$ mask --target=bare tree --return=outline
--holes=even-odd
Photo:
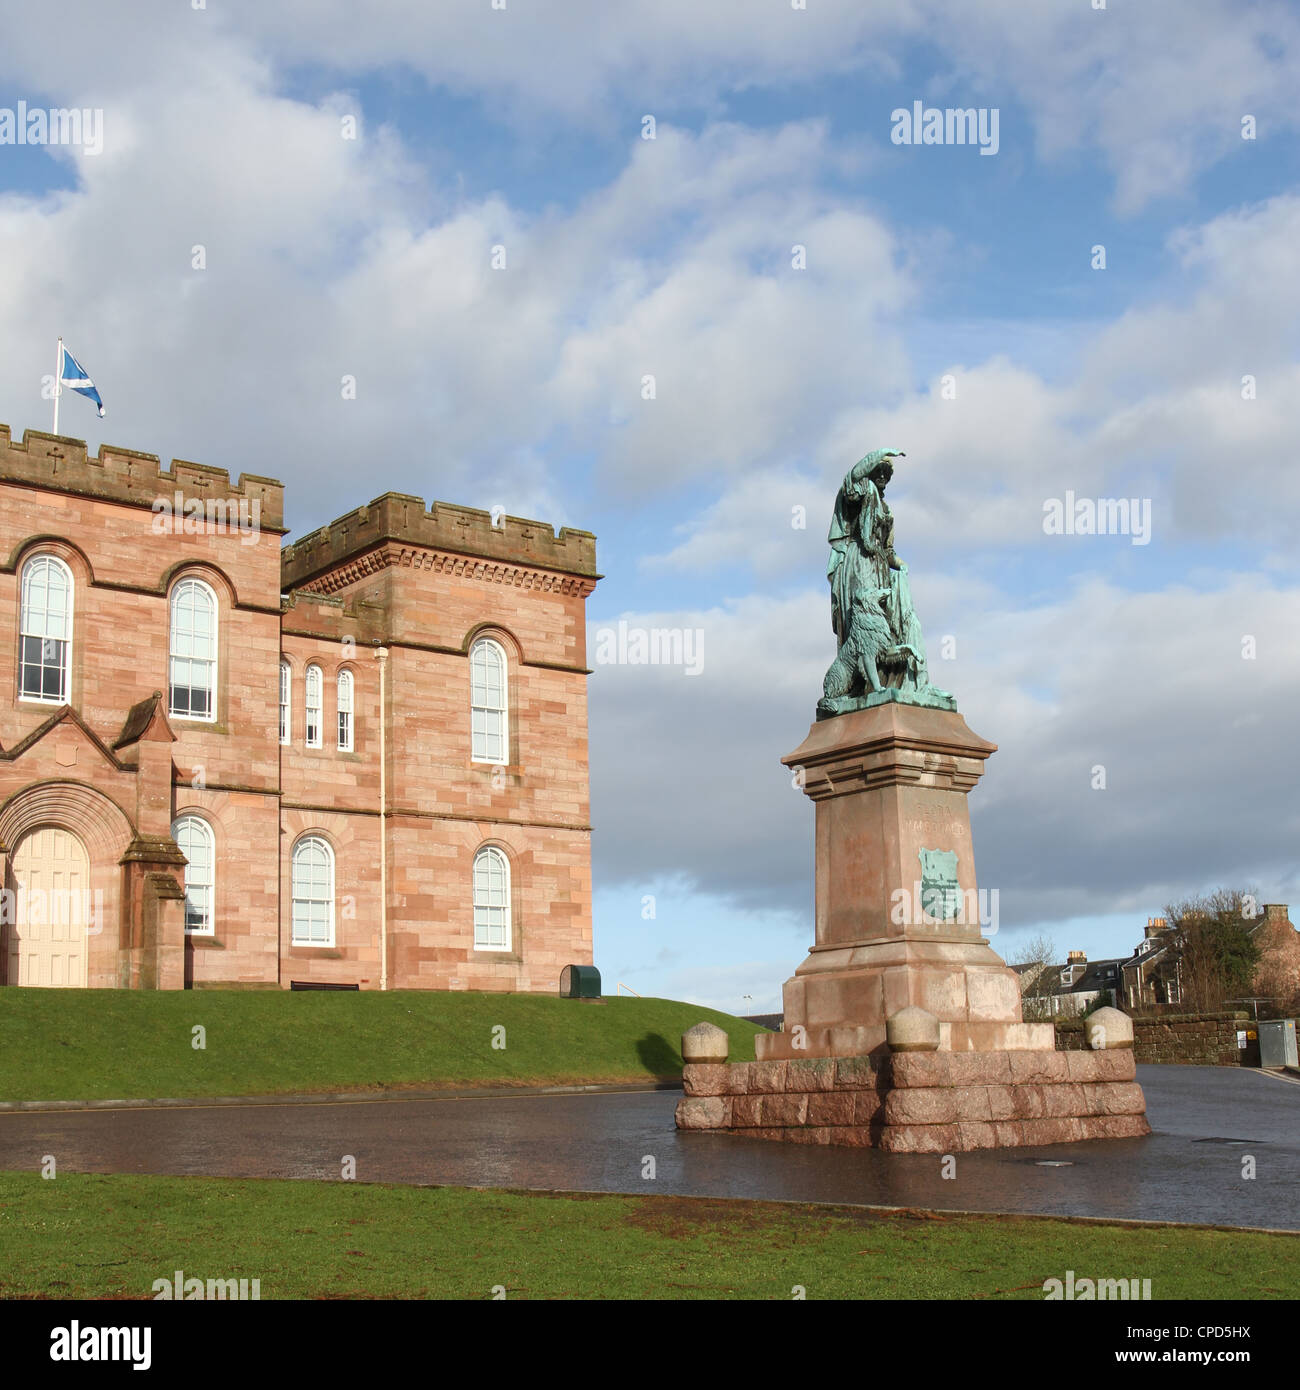
[[[1051,998],[1059,984],[1058,958],[1054,941],[1043,933],[1028,940],[1007,956],[1008,964],[1022,968],[1019,972],[1022,984],[1022,1015],[1028,1021],[1050,1020],[1053,1016]]]

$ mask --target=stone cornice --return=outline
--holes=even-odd
[[[420,560],[421,565],[467,566],[472,574],[483,573],[476,562],[487,562],[489,575],[500,565],[503,577],[517,569],[525,573],[552,572],[577,580],[597,581],[594,535],[564,526],[557,532],[547,523],[436,501],[427,507],[420,497],[390,492],[306,536],[282,551],[282,589],[318,589],[322,583],[335,587],[395,562],[373,553],[395,545],[407,558],[396,563],[414,564],[416,555],[432,554],[441,557],[436,561]],[[351,579],[330,578],[340,573],[350,574]]]
[[[888,703],[816,722],[801,747],[781,760],[789,768],[802,770],[804,791],[814,802],[886,786],[921,786],[967,793],[978,783],[985,761],[997,746],[974,735],[958,712]]]
[[[467,647],[422,642],[401,638],[385,638],[382,644],[393,650],[405,650],[434,653],[468,659]],[[586,676],[592,675],[592,669],[570,663],[520,658],[518,666]],[[305,627],[292,627],[282,624],[281,636],[329,642],[340,646],[345,636]],[[358,641],[358,655],[362,648]]]
[[[485,812],[424,811],[408,807],[392,807],[384,814],[387,820],[401,819],[469,822],[511,827],[533,828],[585,833],[590,833],[593,828],[590,822],[507,817]],[[314,803],[282,800],[281,809],[324,815],[341,815],[378,817],[380,813],[375,809],[318,805]]]
[[[594,592],[596,577],[579,576],[525,564],[488,559],[398,542],[388,542],[346,561],[300,586],[308,592],[332,594],[370,576],[391,568],[403,568],[450,574],[479,582],[585,598]]]

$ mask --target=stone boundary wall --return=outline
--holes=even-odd
[[[989,1053],[914,1052],[878,1057],[827,1058],[730,1064],[688,1063],[683,1069],[684,1096],[677,1109],[678,1128],[721,1131],[761,1139],[880,1148],[890,1152],[943,1153],[1148,1135],[1143,1093],[1135,1081],[1135,1058],[1130,1048],[1094,1052],[1008,1051]]]
[[[1166,1014],[1159,1017],[1133,1017],[1135,1061],[1141,1063],[1204,1065],[1257,1066],[1260,1062],[1258,1039],[1249,1039],[1245,1050],[1237,1047],[1238,1030],[1257,1031],[1254,1023],[1244,1011],[1203,1014]],[[1087,1032],[1088,1020],[1057,1020],[1056,1027],[1056,1047],[1065,1052],[1088,1050]]]

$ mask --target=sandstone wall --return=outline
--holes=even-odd
[[[0,622],[10,634],[0,647],[0,728],[0,815],[14,844],[0,843],[0,869],[33,818],[70,828],[88,845],[92,887],[104,897],[109,928],[90,943],[89,983],[122,984],[130,914],[118,861],[136,834],[168,846],[171,818],[192,811],[212,826],[216,857],[214,933],[183,938],[183,983],[201,987],[286,985],[294,979],[377,987],[380,979],[381,859],[380,725],[385,727],[389,987],[555,991],[564,964],[592,962],[585,603],[596,583],[594,536],[531,521],[389,494],[282,551],[283,488],[274,480],[247,473],[234,483],[220,470],[105,446],[92,459],[81,442],[30,432],[17,444],[0,424]],[[123,731],[129,710],[169,687],[169,589],[190,575],[211,585],[219,604],[215,717],[209,721],[170,716],[167,738],[144,753]],[[68,710],[16,697],[21,568],[38,551],[62,558],[74,576]],[[471,757],[469,647],[482,634],[501,642],[508,661],[509,753],[501,767]],[[292,846],[302,834],[320,834],[334,848],[335,943],[309,947],[292,945]],[[474,947],[472,867],[476,849],[487,843],[503,849],[511,868],[511,949],[489,952]],[[305,746],[305,672],[315,663],[323,673],[321,747]],[[260,529],[182,517],[195,501],[256,509]],[[338,675],[353,677],[353,748],[337,748]],[[290,739],[279,742],[280,661],[291,669]],[[375,647],[388,648],[383,709]],[[184,879],[179,858],[166,872]]]
[[[1225,1012],[1216,1014],[1188,1015],[1171,1014],[1149,1018],[1134,1018],[1134,1055],[1138,1063],[1259,1066],[1258,1039],[1249,1039],[1246,1049],[1238,1048],[1238,1030],[1255,1031],[1255,1025],[1245,1012]],[[1087,1050],[1086,1020],[1061,1020],[1056,1023],[1056,1047],[1063,1051]]]

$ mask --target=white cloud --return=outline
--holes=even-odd
[[[666,554],[644,557],[644,568],[652,574],[676,569],[704,573],[741,568],[762,580],[794,571],[813,574],[824,557],[828,508],[827,491],[821,480],[793,470],[774,468],[743,473],[718,501],[677,528],[680,541]]]
[[[1078,369],[1051,384],[1033,366],[996,355],[976,363],[952,362],[927,385],[896,404],[842,408],[811,431],[806,452],[820,475],[779,468],[743,474],[724,485],[715,501],[677,529],[681,539],[648,567],[700,571],[746,558],[760,576],[809,571],[812,545],[844,472],[862,452],[886,445],[905,449],[889,497],[907,504],[911,520],[899,550],[909,561],[937,559],[954,543],[971,559],[998,547],[1041,547],[1044,501],[1066,495],[1151,499],[1156,539],[1165,544],[1249,535],[1253,544],[1287,546],[1300,496],[1293,403],[1300,394],[1295,323],[1300,311],[1300,282],[1289,259],[1300,236],[1300,197],[1284,196],[1181,230],[1170,239],[1171,271],[1159,297],[1079,336]],[[790,531],[789,506],[810,497],[809,532]],[[1247,374],[1255,379],[1253,399],[1242,390]]]
[[[506,8],[417,7],[395,0],[370,6],[363,25],[345,0],[294,0],[242,14],[246,34],[284,60],[366,69],[401,63],[454,92],[482,95],[524,125],[552,115],[608,129],[610,113],[632,94],[644,110],[664,114],[686,103],[718,113],[732,92],[857,72],[863,87],[863,121],[884,141],[889,112],[872,110],[872,92],[905,70],[907,57],[921,50],[936,67],[918,95],[945,104],[1023,107],[1030,117],[1040,158],[1058,162],[1081,150],[1095,152],[1114,170],[1119,209],[1134,212],[1151,199],[1182,192],[1199,172],[1225,158],[1251,158],[1255,147],[1241,139],[1241,117],[1255,115],[1262,140],[1296,127],[1294,92],[1300,83],[1300,20],[1284,0],[1259,0],[1245,7],[1228,0],[1155,0],[1098,10],[1085,3],[1025,5],[1022,0],[918,0],[909,6],[864,6],[856,0],[820,0],[801,11],[782,4],[756,7],[747,0],[662,0],[653,6],[611,8],[601,0],[567,0]]]
[[[8,422],[43,427],[48,406],[37,399],[48,353],[32,350],[63,332],[101,384],[114,442],[285,478],[292,508],[310,480],[311,525],[370,498],[373,458],[385,458],[383,486],[524,512],[546,504],[552,520],[584,524],[541,459],[562,449],[588,451],[602,462],[596,484],[612,495],[643,494],[711,469],[746,470],[791,454],[843,394],[885,389],[903,380],[903,349],[884,326],[910,293],[890,235],[878,221],[817,190],[821,175],[840,158],[820,125],[805,123],[762,134],[727,125],[694,137],[661,125],[655,144],[635,142],[623,173],[572,211],[525,216],[500,197],[447,202],[431,225],[424,216],[428,184],[394,135],[380,126],[355,143],[340,136],[341,98],[309,106],[270,95],[256,75],[208,75],[199,92],[151,87],[115,100],[110,144],[100,162],[83,158],[81,187],[42,199],[0,198],[0,252],[9,268],[0,301],[10,331],[0,349],[0,381],[9,383]],[[800,237],[812,248],[809,271],[791,270],[789,246]],[[642,374],[656,375],[657,399],[641,400]],[[866,370],[852,344],[874,342]],[[495,246],[505,247],[506,269],[491,268]],[[343,377],[354,378],[356,400],[344,400]],[[207,268],[191,268],[197,245]]]
[[[1098,578],[1058,602],[1036,604],[950,583],[917,590],[936,683],[952,691],[974,732],[1000,745],[971,801],[981,886],[999,889],[1003,924],[1103,914],[1213,881],[1251,878],[1266,886],[1291,873],[1300,813],[1278,810],[1292,803],[1293,770],[1277,755],[1300,687],[1300,650],[1291,639],[1300,593],[1250,573],[1201,591],[1180,585],[1149,593],[1128,593]],[[702,612],[627,615],[645,627],[700,626],[705,634],[706,668],[694,679],[671,667],[599,667],[591,685],[593,800],[598,877],[607,885],[681,875],[700,892],[754,908],[807,909],[811,906],[813,809],[778,763],[804,738],[833,648],[826,595],[820,588],[791,598],[750,598]],[[936,634],[958,633],[956,661],[938,658]],[[1244,636],[1253,636],[1258,655],[1243,660]],[[1096,766],[1105,768],[1106,789],[1092,788]]]

